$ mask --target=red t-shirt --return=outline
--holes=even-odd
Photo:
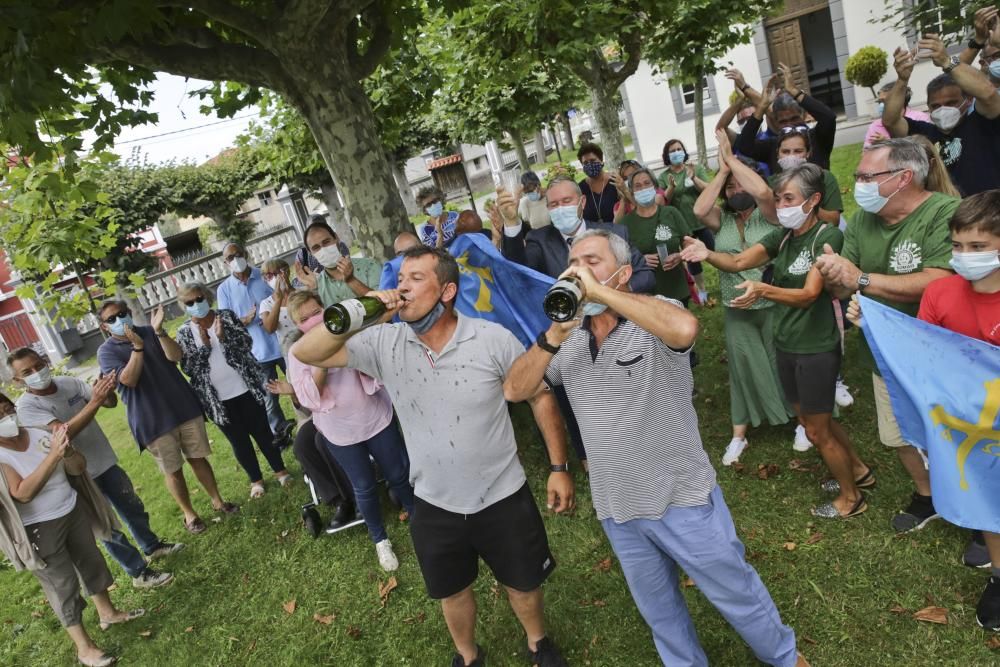
[[[970,282],[958,275],[954,275],[931,282],[923,294],[917,318],[969,337],[985,341],[1000,346],[1000,292],[986,294],[973,291]]]

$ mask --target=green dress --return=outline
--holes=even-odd
[[[730,406],[732,423],[738,425],[746,424],[756,427],[765,421],[773,426],[786,423],[795,414],[785,400],[778,378],[773,333],[773,302],[761,298],[749,309],[739,309],[728,306],[732,299],[743,292],[734,287],[745,280],[760,281],[763,269],[751,269],[737,273],[718,272],[724,307],[724,328],[730,383]],[[747,220],[741,237],[734,215],[722,212],[721,226],[716,235],[716,251],[737,254],[766,237],[777,228],[768,223],[756,209]]]
[[[657,245],[665,244],[670,254],[680,252],[683,236],[692,234],[684,219],[675,208],[667,206],[658,206],[655,215],[648,218],[640,216],[637,210],[624,216],[620,222],[629,230],[630,243],[644,254],[657,254]],[[686,278],[684,264],[682,262],[667,272],[660,267],[654,268],[655,282],[655,294],[686,302],[690,295]]]
[[[676,208],[681,213],[692,232],[702,229],[704,225],[695,215],[693,209],[695,203],[701,192],[689,177],[686,169],[676,173],[672,172],[669,167],[660,174],[657,180],[659,184],[666,192],[672,182],[675,188],[670,205]],[[706,183],[713,178],[708,171],[700,166],[695,166],[695,176]]]

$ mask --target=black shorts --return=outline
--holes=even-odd
[[[526,483],[515,493],[474,514],[466,515],[446,511],[416,497],[410,527],[413,545],[429,596],[433,599],[441,599],[459,593],[473,583],[478,576],[478,561],[481,556],[500,583],[507,587],[524,592],[536,590],[555,568],[555,561],[550,551],[543,521],[529,488]]]
[[[841,365],[841,351],[838,345],[833,351],[808,354],[788,353],[780,350],[776,351],[778,375],[786,398],[789,403],[798,404],[802,414],[824,414],[834,412],[836,384]]]

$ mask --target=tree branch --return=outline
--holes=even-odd
[[[366,78],[373,73],[391,46],[392,29],[380,10],[377,14],[373,9],[364,13],[362,17],[373,31],[364,54],[359,54],[357,44],[355,31],[355,41],[349,45],[348,58],[354,75],[357,80]]]
[[[622,85],[637,69],[642,57],[642,33],[638,30],[634,30],[627,34],[623,42],[626,58],[622,67],[614,72],[609,78],[616,89]]]
[[[224,0],[155,0],[158,7],[172,7],[192,10],[242,33],[247,37],[256,40],[263,41],[261,36],[267,34],[267,30],[263,29],[272,17],[267,15],[259,16],[241,7]]]

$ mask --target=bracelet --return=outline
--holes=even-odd
[[[549,353],[555,355],[561,350],[561,346],[552,346],[547,340],[545,331],[541,331],[536,339],[536,343],[540,348]]]
[[[797,101],[801,98],[800,97],[805,97],[805,91],[801,90],[792,98]]]
[[[967,46],[971,49],[979,51],[983,50],[985,46],[985,43],[978,43],[973,36],[969,41]]]
[[[745,84],[741,87],[739,89],[741,93],[745,92],[746,89],[751,87],[749,83],[743,83]]]
[[[168,337],[169,335],[168,333],[163,330],[159,330],[154,332],[156,336],[161,338],[164,337]]]
[[[144,347],[138,347],[140,348],[133,347],[132,350],[133,352],[137,352],[141,353],[144,352]]]

